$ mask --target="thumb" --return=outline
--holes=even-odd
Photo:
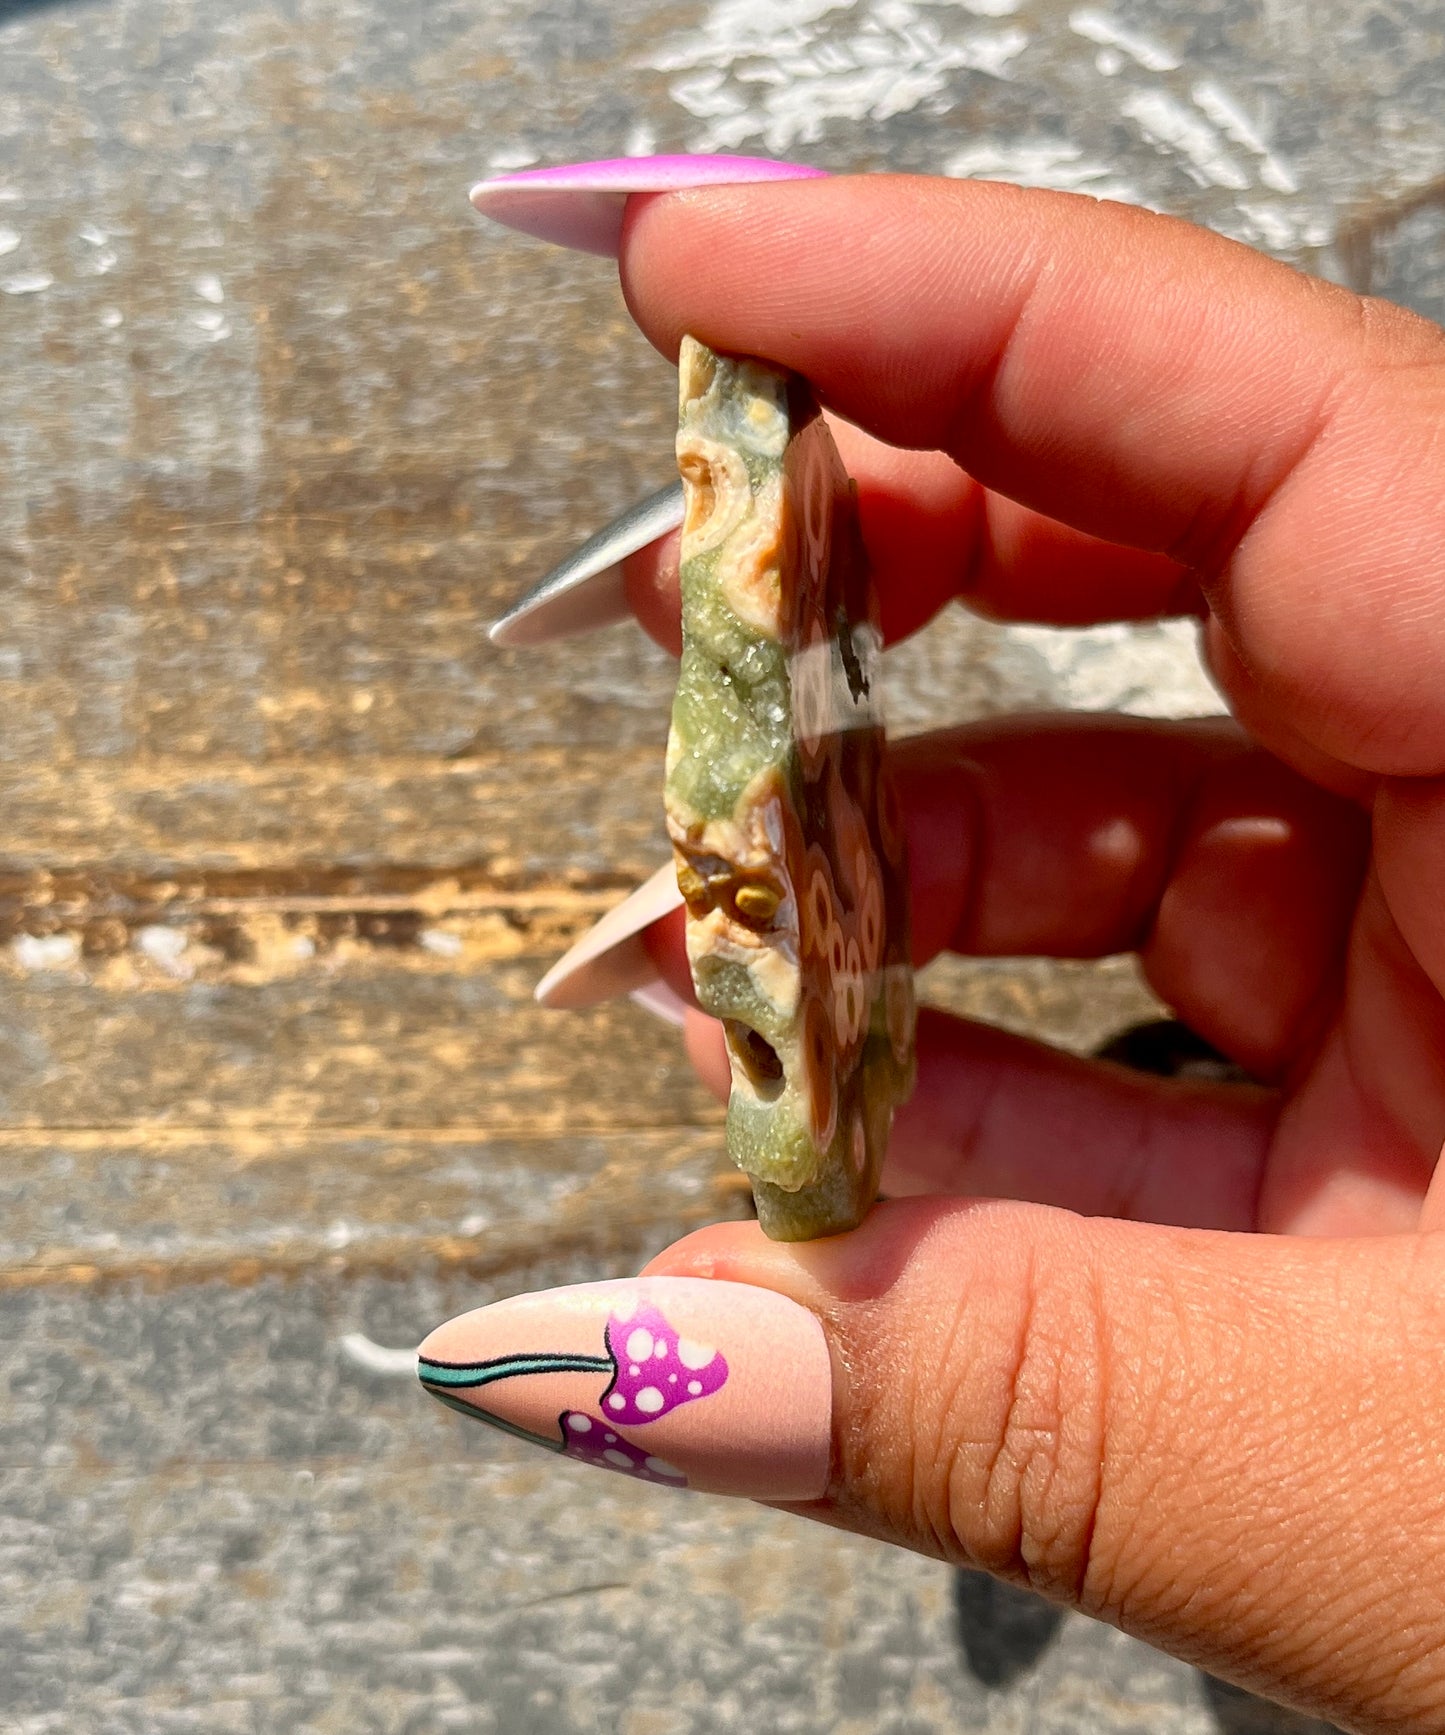
[[[828,1341],[833,1371],[833,1461],[828,1496],[794,1510],[1020,1582],[1248,1687],[1363,1732],[1445,1728],[1445,1455],[1438,1444],[1445,1365],[1445,1236],[1302,1240],[1165,1229],[1016,1204],[929,1199],[885,1204],[851,1236],[792,1246],[766,1242],[751,1224],[718,1225],[681,1241],[652,1263],[647,1274],[731,1280],[781,1292],[817,1315]]]

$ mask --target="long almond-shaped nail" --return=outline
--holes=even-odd
[[[556,1453],[656,1483],[770,1500],[810,1500],[826,1492],[830,1462],[832,1371],[826,1339],[816,1316],[784,1296],[750,1285],[690,1278],[659,1277],[586,1284],[516,1297],[454,1319],[431,1333],[418,1351],[418,1374],[426,1389],[449,1406]]]
[[[618,254],[625,203],[630,194],[680,191],[710,185],[742,184],[821,177],[827,172],[808,166],[750,157],[685,155],[624,158],[516,171],[484,180],[471,189],[470,200],[479,213],[508,227],[563,246],[615,258]]]
[[[677,885],[675,866],[669,861],[604,917],[546,972],[534,992],[537,1001],[550,1009],[569,1010],[582,1008],[650,986],[657,978],[657,969],[641,936],[646,929],[681,906],[683,900]]]
[[[669,483],[632,506],[546,574],[488,629],[492,642],[507,648],[533,646],[598,629],[629,617],[631,612],[624,589],[622,561],[680,526],[684,512],[682,483]]]

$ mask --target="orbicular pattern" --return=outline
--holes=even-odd
[[[687,493],[681,564],[683,653],[668,749],[665,811],[687,909],[688,950],[699,1002],[725,1024],[732,1074],[727,1140],[732,1157],[752,1177],[761,1226],[774,1238],[800,1241],[856,1225],[874,1199],[894,1109],[913,1086],[914,1001],[907,941],[906,871],[900,822],[886,773],[876,677],[881,635],[851,485],[810,389],[803,380],[757,361],[719,356],[689,337],[681,346],[678,460]]]

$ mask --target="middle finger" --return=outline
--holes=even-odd
[[[1325,793],[1253,745],[1227,722],[1165,723],[1114,717],[1035,718],[966,726],[896,742],[888,754],[907,828],[914,965],[921,967],[939,954],[1092,958],[1136,951],[1152,987],[1200,1035],[1260,1079],[1279,1078],[1307,1052],[1332,1004],[1367,850],[1368,818],[1356,805]],[[680,910],[652,925],[647,947],[662,974],[682,994],[690,993]]]

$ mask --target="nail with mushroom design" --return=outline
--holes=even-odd
[[[425,1388],[449,1407],[557,1454],[658,1484],[775,1499],[814,1499],[827,1485],[832,1370],[821,1328],[814,1316],[785,1298],[744,1284],[656,1278],[586,1285],[514,1298],[451,1321],[430,1335],[418,1355],[418,1374]]]
[[[603,1408],[619,1423],[637,1425],[654,1421],[680,1404],[718,1391],[727,1378],[727,1363],[716,1350],[679,1337],[656,1308],[641,1302],[625,1321],[612,1314],[606,1328],[607,1349],[616,1369],[611,1386],[602,1398]]]

